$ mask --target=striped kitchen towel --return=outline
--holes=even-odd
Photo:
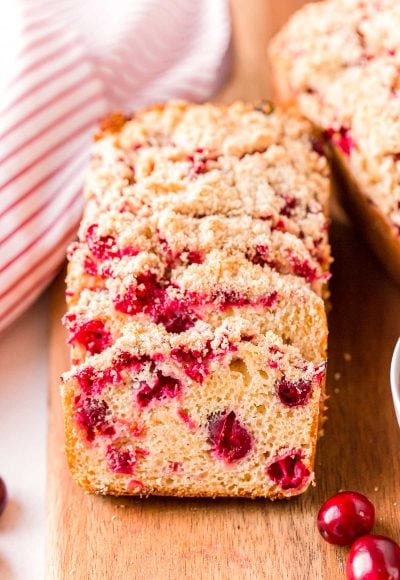
[[[0,20],[3,24],[0,48],[0,331],[12,322],[39,294],[55,275],[64,259],[66,246],[75,236],[82,209],[82,185],[92,134],[99,119],[111,110],[130,111],[136,107],[171,98],[182,98],[199,101],[212,97],[222,79],[226,68],[230,34],[229,14],[226,0],[1,0],[0,5]]]

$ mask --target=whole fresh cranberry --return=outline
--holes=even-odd
[[[317,518],[317,523],[318,529],[322,537],[329,543],[339,545],[349,545],[358,537],[370,532],[374,524],[375,512],[373,504],[363,495],[359,493],[350,491],[345,491],[336,494],[327,500],[320,509]]]
[[[351,548],[347,559],[346,568],[346,576],[347,580],[400,580],[400,548],[398,544],[389,538],[381,535],[366,535],[357,539]]]
[[[5,508],[7,501],[7,489],[3,479],[0,476],[0,515],[2,514]]]

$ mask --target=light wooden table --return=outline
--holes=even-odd
[[[376,532],[400,537],[400,433],[396,424],[389,391],[389,362],[392,349],[400,331],[400,294],[345,220],[336,220],[330,230],[334,257],[330,330],[328,391],[330,395],[328,423],[318,449],[316,473],[318,485],[302,497],[282,502],[235,500],[120,499],[85,496],[73,482],[68,472],[63,452],[62,419],[57,385],[59,373],[68,366],[65,337],[59,321],[64,309],[63,284],[60,279],[54,289],[50,359],[50,374],[47,523],[47,577],[52,580],[115,580],[119,579],[162,580],[335,580],[342,577],[346,549],[338,549],[323,542],[316,531],[315,518],[319,507],[324,499],[341,488],[354,489],[366,494],[374,501],[377,512]],[[234,61],[233,72],[219,98],[228,102],[235,98],[257,99],[271,96],[267,75],[266,48],[268,38],[302,2],[286,0],[232,0],[234,38],[233,43]]]

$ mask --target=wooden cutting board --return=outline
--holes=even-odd
[[[340,489],[356,489],[369,496],[376,506],[377,520],[375,531],[400,538],[400,430],[397,426],[390,396],[389,369],[391,353],[400,331],[400,290],[388,278],[345,220],[339,215],[330,229],[335,262],[332,270],[328,385],[329,401],[329,419],[318,448],[316,470],[317,486],[302,497],[273,503],[263,500],[181,500],[169,498],[105,498],[86,495],[76,486],[69,474],[63,450],[63,432],[58,383],[59,374],[68,367],[67,339],[59,321],[64,311],[64,284],[61,276],[54,285],[51,323],[47,510],[47,579],[56,580],[226,580],[333,580],[344,578],[343,567],[347,551],[325,544],[316,531],[315,520],[318,509],[323,500]],[[270,95],[266,71],[265,47],[269,36],[302,1],[233,0],[232,7],[234,34],[234,73],[222,93],[224,101],[239,97],[253,99]]]

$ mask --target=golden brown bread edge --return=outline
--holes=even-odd
[[[362,189],[354,177],[347,159],[339,148],[330,143],[330,158],[333,174],[337,179],[339,187],[334,189],[342,205],[352,219],[357,228],[390,276],[400,285],[400,237],[387,217],[374,203]],[[279,74],[278,67],[270,57],[269,62],[271,83],[274,96],[277,103],[283,107],[296,106],[296,99],[284,74]]]

